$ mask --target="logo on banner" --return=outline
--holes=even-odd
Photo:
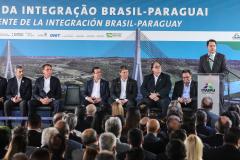
[[[231,38],[235,40],[240,40],[240,33],[235,33],[233,37]]]
[[[201,90],[202,93],[205,94],[214,94],[215,93],[215,89],[211,83],[206,83],[202,89]]]
[[[106,35],[108,38],[121,37],[121,33],[106,33]]]
[[[52,38],[59,38],[61,34],[50,34],[49,36]]]

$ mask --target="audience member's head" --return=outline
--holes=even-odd
[[[193,134],[197,134],[196,131],[196,114],[193,114],[193,115],[185,119],[184,117],[184,121],[183,124],[181,128],[185,130],[187,134],[188,135]]]
[[[178,130],[173,131],[170,135],[170,140],[173,139],[177,139],[183,141],[184,143],[187,137],[186,131],[184,129],[180,129]]]
[[[144,160],[144,153],[142,148],[133,148],[129,150],[126,154],[126,160]]]
[[[107,151],[102,151],[98,154],[97,155],[95,159],[96,160],[116,160],[116,159],[115,155],[111,152]]]
[[[24,136],[20,135],[17,135],[13,136],[13,137],[8,147],[7,153],[5,154],[4,159],[9,160],[11,160],[14,154],[17,153],[21,152],[24,153],[26,152],[27,142],[27,138]]]
[[[52,127],[47,128],[43,129],[41,140],[41,144],[43,148],[43,146],[48,146],[50,138],[51,137],[54,135],[58,134],[59,132],[56,128]]]
[[[141,147],[141,146],[143,142],[143,135],[141,130],[136,128],[132,129],[128,132],[128,142],[131,146],[131,148],[137,148]]]
[[[113,102],[111,106],[112,106],[112,116],[123,116],[124,118],[124,108],[123,110],[122,104],[115,101],[116,102]]]
[[[28,160],[28,158],[26,154],[24,153],[19,152],[19,153],[14,154],[13,158],[11,159],[14,160]]]
[[[99,145],[100,151],[106,150],[112,152],[116,151],[115,150],[116,144],[116,138],[114,134],[109,132],[104,132],[106,133],[102,133],[99,138]]]
[[[74,130],[77,125],[77,122],[78,120],[76,115],[72,113],[68,113],[64,115],[63,114],[62,120],[63,120],[68,124],[70,131]]]
[[[147,126],[146,128],[147,124],[147,122],[151,119],[148,117],[143,117],[140,121],[139,123],[139,127],[145,135],[146,131],[147,133]]]
[[[51,159],[62,159],[63,157],[64,152],[66,148],[66,144],[65,137],[61,134],[57,134],[52,136],[51,135],[49,142],[49,151],[51,155]]]
[[[240,108],[239,104],[235,104],[231,105],[228,109],[228,111],[234,111],[238,113],[240,116]]]
[[[233,145],[238,149],[240,149],[240,128],[234,127],[231,128],[227,131],[225,132],[224,137],[224,142],[225,144],[229,144]]]
[[[28,129],[37,129],[41,128],[41,117],[37,114],[31,114],[33,115],[29,115],[28,118],[27,125],[28,123]]]
[[[160,125],[158,120],[154,119],[150,119],[147,123],[147,133],[152,133],[157,135],[157,134],[160,130]]]
[[[232,122],[232,127],[240,127],[240,115],[235,111],[227,111],[223,113],[222,112],[221,116],[225,116],[229,117]]]
[[[86,146],[97,142],[97,134],[95,130],[90,128],[89,129],[85,129],[81,135],[82,141],[82,143]]]
[[[94,104],[90,104],[86,106],[86,112],[87,116],[91,116],[94,117],[97,110],[95,105]]]
[[[0,141],[1,139],[0,146],[0,150],[4,150],[7,145],[9,144],[11,136],[11,132],[10,128],[4,126],[0,126]]]
[[[34,150],[30,157],[30,160],[50,160],[50,154],[48,150],[43,148],[38,148]]]
[[[121,120],[117,117],[110,117],[105,123],[105,130],[106,132],[110,132],[114,134],[117,138],[120,138],[121,134],[122,128]]]
[[[204,125],[205,126],[207,122],[207,115],[205,111],[203,110],[199,110],[196,112],[197,124],[198,125]]]
[[[27,137],[27,129],[21,126],[19,126],[15,127],[12,131],[12,137],[17,136],[15,135],[20,135],[26,137]]]
[[[175,115],[169,115],[167,118],[167,123],[166,121],[168,132],[170,133],[175,130],[176,130],[180,129],[181,125],[181,120],[179,116]]]
[[[166,155],[168,158],[168,160],[185,160],[186,156],[186,148],[184,144],[181,140],[175,139],[171,139],[173,140],[170,140],[166,147]]]
[[[87,146],[85,150],[83,155],[83,159],[81,160],[95,160],[96,156],[98,153],[97,149],[93,148],[94,147],[89,147]]]
[[[185,142],[186,146],[187,156],[187,160],[202,160],[203,152],[203,144],[201,140],[197,135],[192,134],[188,136]]]
[[[208,110],[212,110],[213,106],[213,101],[211,97],[204,97],[201,102],[201,107],[204,109]]]
[[[217,132],[223,134],[232,127],[232,123],[230,119],[228,118],[230,117],[224,116],[220,116],[218,120],[215,125],[215,130],[216,128]]]
[[[174,101],[171,101],[168,107],[167,113],[167,117],[174,114],[180,117],[181,121],[183,118],[183,113],[181,105],[177,100],[172,100]]]
[[[69,128],[68,124],[64,121],[63,120],[59,120],[54,126],[59,132],[61,134],[68,139],[70,131]]]
[[[59,112],[55,114],[54,113],[53,120],[53,126],[60,120],[62,120],[62,117],[66,114],[63,112]]]
[[[139,126],[139,122],[141,118],[140,111],[134,108],[129,108],[129,109],[126,115],[126,129],[130,130],[128,129],[138,128]]]

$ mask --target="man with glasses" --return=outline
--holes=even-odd
[[[192,79],[192,74],[190,70],[187,69],[182,71],[182,80],[178,81],[175,83],[174,90],[172,96],[172,100],[178,100],[178,101],[181,105],[183,109],[183,110],[188,108],[189,110],[196,111],[197,107],[197,82],[193,80]]]
[[[162,111],[161,117],[163,118],[165,117],[167,113],[167,109],[170,102],[169,95],[169,93],[171,89],[171,83],[170,76],[167,74],[162,72],[160,63],[156,61],[151,64],[151,69],[152,73],[148,75],[145,76],[143,82],[141,86],[141,93],[143,97],[143,100],[139,103],[141,104],[145,104],[150,108],[160,108]]]

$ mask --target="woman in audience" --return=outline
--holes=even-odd
[[[187,160],[202,160],[203,154],[203,144],[200,138],[197,136],[193,134],[192,134],[188,136],[185,142],[187,154]]]
[[[48,150],[43,148],[38,148],[35,150],[34,151],[31,155],[30,158],[30,160],[50,160],[50,155]]]
[[[12,160],[14,154],[17,153],[21,152],[24,153],[26,152],[26,148],[27,144],[26,137],[21,135],[17,135],[13,137],[8,147],[8,150],[3,159],[4,160]]]
[[[66,141],[64,137],[64,136],[61,135],[61,134],[58,134],[54,135],[50,138],[49,143],[49,149],[51,157],[51,160],[64,160],[63,155],[65,151],[66,145]]]
[[[121,121],[123,126],[125,125],[124,114],[124,110],[122,104],[121,104],[117,102],[113,102],[112,105],[112,116],[115,117],[119,117]]]
[[[87,146],[83,155],[83,160],[94,160],[95,159],[97,154],[98,154],[98,152],[95,148],[88,146]]]

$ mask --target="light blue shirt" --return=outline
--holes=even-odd
[[[184,84],[183,94],[182,95],[183,98],[190,98],[190,91],[191,81],[188,86]]]

